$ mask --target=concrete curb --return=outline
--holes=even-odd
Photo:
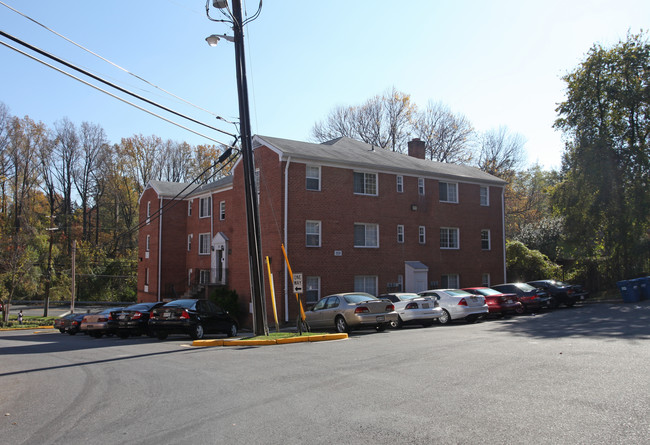
[[[39,329],[54,329],[54,326],[38,326],[36,327],[14,327],[4,328],[0,328],[0,331],[22,330]]]
[[[349,334],[343,333],[337,334],[327,334],[308,336],[298,336],[289,338],[248,340],[243,339],[225,340],[194,340],[191,346],[198,347],[229,346],[260,346],[295,343],[308,342],[314,342],[347,339]]]

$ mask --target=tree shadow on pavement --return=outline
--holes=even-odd
[[[650,339],[650,301],[643,301],[639,303],[609,303],[587,304],[570,308],[562,308],[534,315],[525,316],[504,320],[497,325],[496,329],[510,332],[515,335],[543,338],[588,337],[607,339]]]

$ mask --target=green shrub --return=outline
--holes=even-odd
[[[239,299],[237,292],[226,287],[220,287],[211,292],[209,299],[220,307],[225,310],[233,317],[238,320],[242,312]]]

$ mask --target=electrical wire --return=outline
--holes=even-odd
[[[7,43],[0,41],[1,44],[44,65],[70,77],[86,85],[96,89],[110,96],[134,107],[149,114],[197,135],[205,138],[209,140],[227,147],[231,147],[229,145],[218,140],[198,132],[164,117],[116,95],[86,81],[50,64]]]
[[[175,115],[188,120],[192,122],[232,137],[236,137],[233,133],[227,132],[223,130],[216,128],[163,106],[123,88],[76,66],[64,60],[11,35],[1,30],[0,31],[0,35],[13,41],[25,47],[57,62],[65,66],[81,73],[93,79],[105,84],[122,92]]]
[[[192,103],[158,86],[143,78],[137,74],[133,73],[108,59],[77,43],[40,22],[29,16],[8,5],[0,0],[0,4],[4,6],[30,21],[74,45],[83,50],[115,67],[143,82],[189,105],[200,110],[208,113],[212,115],[217,119],[233,125],[234,123],[210,111]]]

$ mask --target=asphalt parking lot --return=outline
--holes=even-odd
[[[175,335],[163,342],[143,337],[124,340],[116,338],[99,339],[32,330],[0,332],[0,386],[2,390],[0,428],[0,443],[26,444],[90,442],[117,443],[205,443],[324,444],[443,443],[646,444],[650,433],[650,379],[647,368],[650,358],[650,305],[648,301],[637,304],[595,304],[533,315],[447,326],[353,333],[348,340],[258,347],[191,348],[189,338]]]

